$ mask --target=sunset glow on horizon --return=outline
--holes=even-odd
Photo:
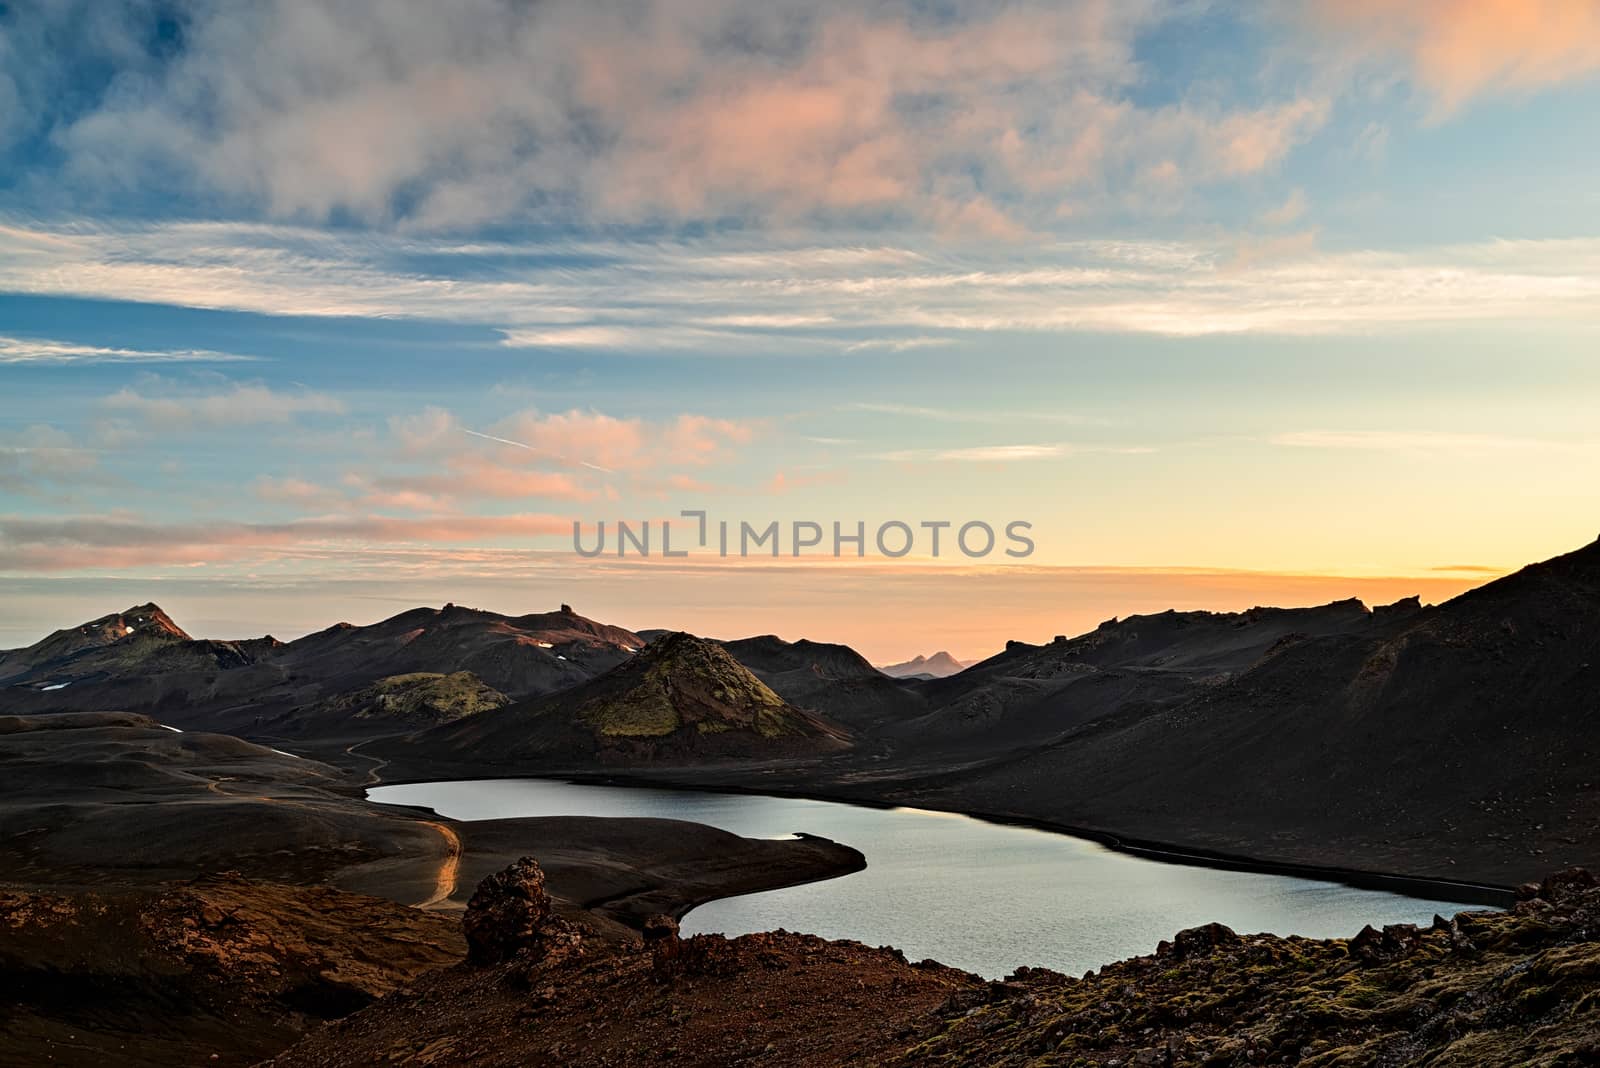
[[[879,664],[945,648],[965,660],[1135,613],[1419,597],[1435,603],[1600,534],[1600,137],[1600,8],[1588,0],[1303,0],[1252,6],[1173,0],[977,3],[567,3],[278,0],[240,7],[159,0],[118,4],[0,4],[0,592],[0,649],[132,604],[156,600],[197,637],[291,636],[446,601],[519,614],[563,604],[618,626],[847,642]],[[778,554],[662,556],[661,522],[687,535],[686,510],[782,533]],[[793,556],[795,524],[865,530],[866,552]],[[616,522],[653,526],[652,556],[616,557]],[[614,541],[593,560],[573,552],[572,525],[607,522]],[[897,559],[873,544],[883,523],[903,523],[917,540]],[[999,534],[984,556],[951,547],[969,521]],[[1027,523],[1030,553],[1006,557],[1011,522]],[[925,522],[951,523],[932,560]]]

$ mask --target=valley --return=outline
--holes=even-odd
[[[935,1023],[951,1004],[1067,1004],[1079,995],[1040,964],[1121,974],[1151,998],[1171,993],[1136,961],[1181,924],[1230,917],[1229,928],[1276,931],[1225,950],[1255,960],[1356,960],[1356,929],[1372,922],[1380,946],[1478,945],[1496,914],[1554,871],[1600,868],[1600,756],[1590,697],[1600,685],[1600,543],[1528,568],[1447,603],[1163,613],[1110,620],[1085,635],[1021,643],[952,674],[886,675],[846,646],[767,635],[735,640],[615,627],[560,610],[509,617],[453,605],[414,609],[367,626],[338,625],[288,642],[195,640],[154,603],[111,614],[0,655],[0,769],[8,784],[0,815],[11,929],[0,962],[13,989],[42,967],[63,977],[0,1019],[0,1045],[90,1064],[118,1041],[157,1064],[163,1045],[76,1019],[72,993],[107,981],[85,957],[63,970],[29,947],[63,915],[93,915],[142,932],[126,949],[135,971],[193,950],[135,919],[173,895],[226,893],[288,909],[294,887],[321,887],[334,917],[434,916],[427,967],[451,959],[455,920],[485,880],[534,857],[561,944],[589,947],[576,957],[525,955],[524,966],[576,991],[638,981],[630,947],[670,920],[692,923],[680,944],[726,959],[704,974],[804,1004],[807,995],[748,969],[768,956],[806,974],[813,958],[927,993],[926,1006],[868,1043],[887,1064],[891,1049],[985,1049],[989,1033]],[[942,811],[1076,835],[1079,839],[995,826],[993,849],[1016,834],[1061,858],[1023,864],[1045,882],[979,923],[998,891],[937,890],[966,848],[916,829]],[[362,1008],[390,1020],[403,979],[302,995],[228,978],[218,996],[267,1020],[277,1043],[327,1043],[316,1021]],[[613,797],[646,787],[665,800],[634,810],[581,800],[462,816],[436,790],[523,779],[588,783]],[[1058,949],[1027,933],[1056,906],[1111,925],[1142,880],[1186,886],[1180,869],[1219,889],[1158,896],[1121,942],[1086,961],[1069,924]],[[1015,950],[986,958],[936,936],[923,952],[955,960],[919,973],[849,940],[923,943],[919,923]],[[865,822],[815,817],[783,828],[749,815],[800,797],[855,803]],[[443,999],[498,1005],[504,979],[447,968],[427,980]],[[838,890],[865,867],[872,901],[932,888],[927,907],[884,915]],[[1319,922],[1231,904],[1279,883],[1303,898]],[[240,1064],[271,1051],[203,1015],[191,1022]],[[827,1027],[858,1027],[865,1004],[830,1007]],[[834,936],[832,943],[761,932],[792,924]],[[1052,904],[1072,879],[1088,879],[1070,906]],[[1548,952],[1516,934],[1503,953]],[[391,1019],[406,1034],[426,1017]],[[629,1021],[633,1042],[653,1024]]]

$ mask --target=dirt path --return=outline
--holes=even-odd
[[[444,837],[447,848],[447,855],[440,867],[433,896],[419,903],[414,907],[425,909],[443,904],[455,893],[459,871],[462,852],[462,845],[459,835],[447,825],[434,821],[420,821],[436,830]]]
[[[368,770],[363,786],[372,786],[382,782],[378,772],[391,762],[387,760],[355,751],[368,743],[364,741],[349,745],[345,750],[345,754],[372,762],[372,766]]]

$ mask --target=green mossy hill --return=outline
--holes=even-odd
[[[1471,1068],[1600,1065],[1600,883],[1576,868],[1523,890],[1524,900],[1507,913],[1471,912],[1424,927],[1396,925],[1334,940],[1237,935],[1220,924],[1184,931],[1152,955],[1115,964],[1079,979],[1025,968],[985,993],[946,1006],[944,1026],[893,1062],[898,1065],[1161,1066],[1191,1065],[1408,1066]]]
[[[510,702],[505,695],[487,685],[472,672],[459,671],[448,674],[418,672],[385,677],[368,686],[323,702],[322,711],[344,714],[356,719],[391,720],[406,724],[431,725],[449,722],[504,706]]]
[[[617,685],[606,687],[609,692],[586,701],[579,710],[579,718],[604,738],[650,738],[667,736],[687,727],[705,735],[745,729],[765,738],[797,737],[817,733],[814,724],[730,656],[720,645],[678,632],[658,639],[629,663],[612,674]]]

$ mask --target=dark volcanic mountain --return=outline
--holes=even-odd
[[[879,669],[882,673],[895,678],[918,678],[923,679],[944,678],[958,673],[968,667],[970,663],[958,661],[946,651],[940,651],[930,656],[918,655],[911,660],[885,666]]]
[[[307,735],[417,727],[418,723],[394,724],[370,717],[359,723],[343,713],[372,705],[360,692],[396,676],[471,674],[480,686],[518,699],[579,685],[626,660],[645,642],[631,632],[583,618],[569,609],[514,617],[451,605],[414,609],[369,626],[338,625],[285,644],[270,638],[236,642],[193,640],[152,604],[54,634],[33,646],[0,656],[0,676],[8,709],[19,712],[118,709],[149,712],[169,723],[264,736]]]
[[[0,652],[0,682],[32,675],[47,674],[53,669],[64,667],[76,660],[95,657],[114,645],[131,663],[137,651],[141,653],[191,639],[157,605],[146,604],[105,616],[76,627],[56,631],[33,645],[23,649]]]
[[[596,763],[691,763],[695,761],[819,754],[847,748],[850,736],[842,727],[791,705],[714,642],[679,633],[656,639],[635,657],[605,675],[560,694],[524,702],[429,730],[404,742],[383,744],[375,751],[399,754],[409,749],[440,761],[487,766],[580,767]]]
[[[923,710],[925,704],[915,691],[883,674],[849,646],[801,640],[791,643],[770,635],[720,643],[730,654],[787,701],[800,707],[824,710],[830,718],[853,729],[875,729],[894,720],[909,718]]]
[[[1059,737],[937,788],[936,793],[974,808],[1032,815],[1259,857],[1327,864],[1335,856],[1356,867],[1511,884],[1545,867],[1600,861],[1600,707],[1600,542],[1494,582],[1433,609],[1408,602],[1373,615],[1366,625],[1336,627],[1337,605],[1318,631],[1271,613],[1246,626],[1287,631],[1265,651],[1243,641],[1224,650],[1213,638],[1165,646],[1183,651],[1176,662],[1218,674],[1188,696],[1159,708],[1124,700],[1064,722]],[[1124,664],[1145,640],[1115,633],[1064,645],[1056,662],[1092,664],[1111,646]],[[1011,655],[1022,665],[1048,666],[1034,650]],[[1095,666],[1086,681],[1108,673]]]
[[[990,759],[1002,753],[1034,750],[1059,740],[1069,732],[1114,712],[1137,716],[1178,703],[1245,670],[1274,647],[1288,639],[1364,631],[1380,618],[1390,618],[1401,609],[1370,611],[1358,600],[1302,609],[1255,608],[1241,613],[1171,612],[1107,621],[1093,632],[1071,639],[1062,636],[1042,646],[1010,641],[1004,651],[951,677],[916,684],[928,712],[893,724],[886,734],[914,759]]]

